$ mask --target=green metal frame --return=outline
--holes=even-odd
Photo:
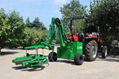
[[[31,67],[42,66],[44,64],[48,63],[48,61],[47,57],[42,55],[38,55],[38,49],[40,48],[44,49],[46,47],[43,45],[40,45],[36,46],[29,46],[24,48],[27,50],[32,49],[36,49],[36,54],[27,56],[19,57],[16,58],[11,61],[17,65],[22,65],[22,67]],[[27,52],[26,51],[26,53],[27,53]]]
[[[42,66],[42,65],[47,63],[47,61],[48,61],[46,56],[22,56],[24,57],[19,57],[12,60],[12,62],[16,64],[17,65],[22,65],[22,67],[29,67]]]

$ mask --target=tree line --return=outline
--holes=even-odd
[[[31,23],[29,18],[27,18],[26,22],[22,19],[24,18],[20,16],[18,12],[14,11],[13,11],[9,13],[5,13],[5,11],[2,7],[0,10],[0,49],[7,47],[10,48],[22,46],[23,47],[30,45],[35,45],[39,43],[44,40],[46,36],[47,30],[43,23],[41,22],[40,21],[38,17],[36,17]]]
[[[78,20],[73,21],[73,33],[78,33],[84,30],[85,29],[90,32],[91,31],[99,31],[101,34],[104,40],[107,42],[108,46],[111,46],[113,40],[119,40],[119,0],[90,0],[90,5],[89,7],[81,5],[79,1],[80,0],[71,0],[70,2],[63,5],[64,6],[60,8],[60,11],[62,15],[62,20],[65,26],[67,34],[71,33],[70,32],[69,30],[70,22],[71,19],[69,19],[70,17],[85,16],[86,16],[86,18]],[[18,12],[14,11],[13,11],[10,13],[6,14],[4,10],[5,9],[0,9],[0,48],[9,47],[15,47],[22,46],[35,45],[44,40],[47,34],[47,30],[43,23],[41,22],[40,21],[38,17],[37,17],[31,22],[29,18],[28,17],[26,21],[23,20],[23,17],[20,16]]]

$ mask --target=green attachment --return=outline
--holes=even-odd
[[[49,38],[49,43],[52,44],[53,42],[53,40],[58,40],[60,45],[57,49],[57,50],[56,54],[53,49],[54,54],[55,53],[53,56],[52,51],[49,55],[49,60],[51,61],[55,61],[54,57],[55,59],[55,57],[60,58],[69,59],[74,60],[75,64],[81,64],[83,63],[79,61],[83,61],[83,43],[81,42],[69,42],[71,41],[67,38],[64,25],[63,24],[59,18],[52,18],[51,24],[49,30],[48,34]],[[80,58],[77,58],[78,57]]]
[[[83,43],[81,42],[70,42],[67,37],[65,31],[64,26],[60,19],[58,18],[52,18],[51,24],[49,30],[49,35],[50,41],[49,39],[50,43],[50,45],[53,41],[54,40],[56,39],[57,40],[56,38],[58,38],[60,45],[61,46],[57,48],[57,58],[61,58],[74,60],[75,55],[78,54],[83,55]]]
[[[16,64],[16,65],[20,65],[21,63],[22,67],[29,67],[42,66],[42,65],[47,63],[48,61],[46,56],[26,56],[22,57],[19,57],[12,60],[12,62]]]
[[[38,54],[38,50],[39,48],[43,49],[47,49],[47,46],[50,50],[52,47],[52,45],[46,42],[43,42],[39,45],[35,46],[31,46],[25,47],[26,50],[31,49],[36,49],[36,54],[31,54],[33,55],[29,54],[26,56],[16,58],[11,61],[17,65],[22,65],[22,67],[29,67],[42,66],[42,65],[47,63],[48,61],[46,56],[40,55]],[[27,53],[27,52],[26,51],[26,53]]]
[[[54,47],[53,42],[55,40],[59,40],[60,45],[61,46],[57,48],[57,53],[56,57],[59,58],[69,59],[74,60],[74,59],[76,55],[79,56],[83,56],[83,43],[81,42],[70,42],[68,39],[64,30],[64,26],[62,22],[61,22],[59,18],[52,18],[52,19],[49,30],[48,34],[48,38],[46,39],[49,39],[45,42],[41,42],[39,45],[35,46],[31,46],[25,47],[26,50],[31,49],[35,49],[37,50],[37,54],[36,55],[32,55],[28,56],[20,57],[13,59],[13,61],[12,62],[16,64],[20,64],[24,67],[29,67],[42,66],[42,65],[47,63],[48,61],[46,56],[42,56],[40,55],[39,57],[38,52],[39,47],[41,49],[45,49],[50,48],[48,49],[54,51]],[[51,55],[52,56],[48,58],[55,58]],[[76,62],[80,60],[78,58],[78,60]]]

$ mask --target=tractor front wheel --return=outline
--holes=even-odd
[[[107,54],[107,46],[103,46],[102,51],[102,58],[106,58]]]
[[[54,52],[50,52],[50,54],[48,56],[49,61],[52,62],[57,60],[57,54]]]
[[[84,61],[84,59],[83,55],[77,54],[76,54],[74,58],[74,63],[77,65],[82,65]]]

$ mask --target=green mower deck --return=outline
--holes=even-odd
[[[43,49],[45,47],[43,45],[40,45],[36,46],[29,46],[25,48],[27,50],[32,49],[36,49],[36,54],[28,54],[26,51],[27,55],[22,57],[18,57],[12,60],[12,62],[16,64],[17,65],[22,65],[22,67],[31,67],[42,66],[43,64],[47,64],[48,60],[46,56],[42,55],[39,55],[38,53],[38,49],[41,48]]]
[[[47,63],[47,57],[45,56],[39,55],[41,56],[25,56],[16,58],[11,61],[17,65],[20,65],[21,63],[22,67],[29,67],[42,66],[42,65]]]

